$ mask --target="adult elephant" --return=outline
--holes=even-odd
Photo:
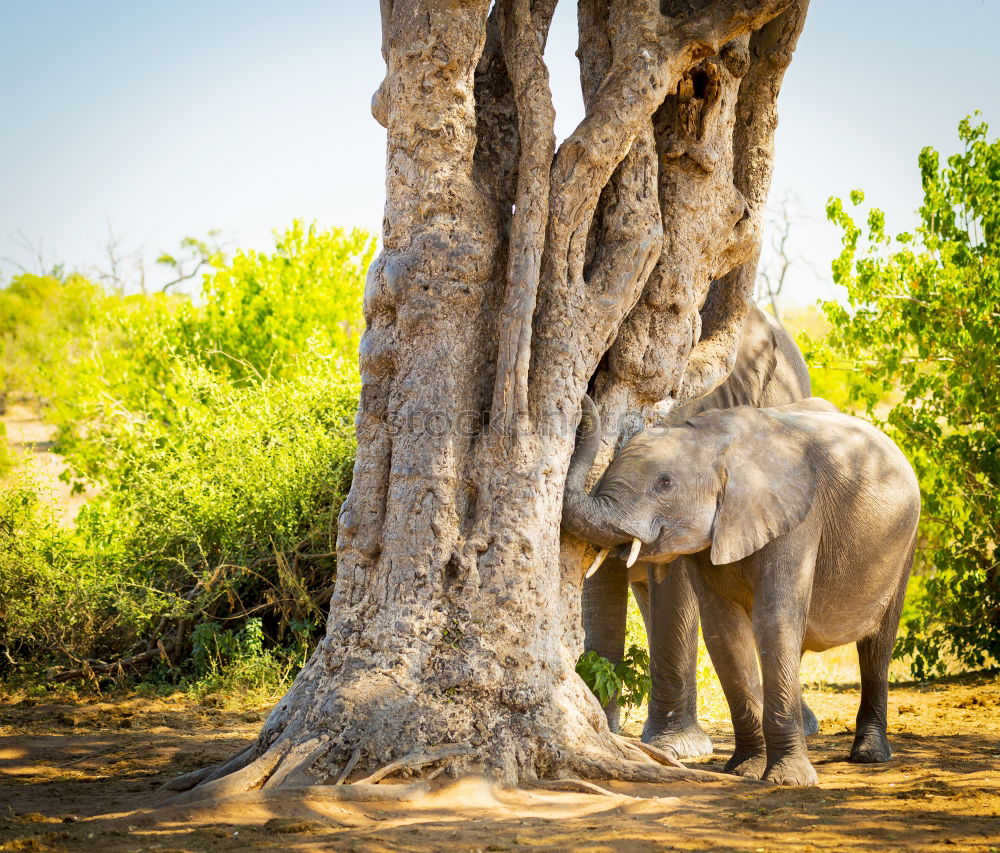
[[[642,741],[690,757],[712,753],[712,743],[697,721],[696,659],[699,617],[697,601],[689,575],[689,558],[678,558],[665,573],[662,567],[648,579],[645,566],[634,566],[630,571],[620,557],[610,555],[602,569],[584,582],[582,606],[586,648],[616,662],[624,655],[628,587],[630,583],[645,622],[650,649],[652,688]],[[746,405],[765,408],[794,402],[810,396],[810,380],[805,360],[790,334],[771,316],[754,305],[747,315],[733,372],[715,391],[672,412],[667,423],[681,423],[700,412]],[[613,731],[619,727],[619,708],[613,700],[605,710]],[[803,716],[807,734],[818,730],[815,718],[803,702]]]

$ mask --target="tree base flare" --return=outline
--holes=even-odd
[[[361,749],[356,747],[339,773],[323,772],[326,781],[315,785],[316,771],[311,767],[335,748],[330,740],[314,738],[293,746],[281,741],[255,758],[250,748],[226,762],[180,776],[161,787],[162,807],[193,805],[204,808],[227,803],[267,804],[308,798],[345,801],[414,800],[431,792],[430,783],[448,769],[453,777],[481,777],[501,790],[518,787],[587,793],[635,798],[597,785],[602,780],[650,784],[677,783],[744,783],[756,781],[721,773],[685,767],[671,755],[639,741],[607,732],[593,734],[603,740],[604,752],[591,748],[580,752],[567,749],[551,750],[547,773],[540,777],[527,767],[515,785],[505,784],[476,761],[477,750],[466,744],[446,744],[433,748],[414,750],[361,777],[355,770]],[[419,779],[406,783],[399,781],[419,775]],[[463,761],[465,765],[460,772],[453,766]],[[395,776],[397,781],[385,782]]]

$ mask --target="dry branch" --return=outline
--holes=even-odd
[[[110,673],[124,673],[125,668],[131,668],[151,661],[159,657],[164,653],[161,646],[118,661],[110,663],[95,662],[76,669],[53,673],[46,675],[46,680],[53,683],[60,682]]]

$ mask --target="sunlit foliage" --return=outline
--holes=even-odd
[[[99,494],[84,507],[73,530],[60,530],[27,469],[8,474],[0,501],[0,665],[26,672],[41,666],[93,666],[146,652],[151,678],[212,680],[224,664],[254,678],[263,672],[288,674],[302,659],[324,620],[335,574],[336,516],[350,483],[354,452],[353,424],[360,384],[356,360],[364,276],[375,243],[365,232],[321,231],[296,223],[277,238],[274,252],[240,252],[229,262],[217,257],[197,300],[181,294],[123,295],[77,276],[19,276],[0,292],[0,357],[9,396],[28,400],[59,428],[57,449],[66,456],[73,478],[94,482]]]
[[[853,354],[859,382],[853,382],[854,395],[907,453],[919,475],[923,497],[920,564],[927,574],[915,614],[908,619],[896,653],[912,656],[913,671],[919,676],[954,664],[975,668],[1000,660],[1000,574],[997,549],[1000,538],[1000,435],[998,429],[1000,322],[1000,140],[989,139],[987,126],[968,117],[958,125],[963,150],[942,162],[937,151],[926,147],[918,157],[924,196],[915,230],[890,238],[882,211],[870,209],[866,228],[859,227],[838,198],[830,201],[827,215],[843,230],[843,250],[833,267],[835,281],[847,288],[848,306],[830,301],[824,308],[834,328],[829,342],[836,351]],[[880,401],[891,391],[900,397],[888,411],[880,410]],[[862,192],[850,194],[855,207],[864,201]]]

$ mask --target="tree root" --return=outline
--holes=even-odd
[[[647,759],[647,754],[637,747],[632,739],[623,737],[612,732],[612,737],[618,749],[626,755],[631,755],[634,759],[644,763]]]
[[[643,783],[685,782],[708,783],[729,782],[739,784],[757,781],[722,773],[682,767],[667,766],[650,759],[643,762],[624,759],[616,760],[598,759],[577,755],[568,757],[564,766],[575,774],[588,779],[599,779]]]
[[[334,783],[336,785],[342,785],[353,770],[357,764],[361,753],[361,749],[360,746],[355,748],[348,761],[344,766]]]
[[[248,748],[224,762],[186,773],[164,783],[159,790],[181,792],[188,791],[200,783],[219,778],[228,773],[240,770],[251,761],[253,746]]]
[[[532,780],[529,787],[546,790],[580,792],[618,798],[633,799],[638,799],[630,795],[614,792],[593,783],[575,777],[565,777],[556,779]]]
[[[614,736],[629,744],[632,749],[636,749],[653,759],[660,764],[667,766],[684,769],[688,769],[685,765],[680,762],[677,757],[663,750],[645,743],[638,739],[632,738],[625,738],[618,735]]]
[[[330,739],[326,736],[318,736],[299,743],[287,750],[276,767],[262,783],[260,787],[264,789],[306,787],[316,783],[315,777],[309,773],[309,768],[328,748]]]
[[[322,785],[305,786],[298,788],[288,788],[273,792],[283,799],[294,800],[301,798],[314,800],[371,802],[386,801],[404,801],[415,800],[429,793],[430,787],[423,779],[407,785],[381,785],[361,783],[340,786]]]
[[[174,813],[186,814],[193,810],[213,810],[226,805],[260,806],[300,803],[304,801],[321,802],[404,802],[416,800],[428,794],[431,788],[424,779],[407,785],[386,784],[382,785],[359,784],[351,785],[314,785],[285,787],[274,790],[254,790],[221,795],[188,798],[188,794],[201,793],[200,789],[173,799],[159,807],[145,813],[143,821],[159,821]],[[129,823],[135,825],[135,817],[129,817]]]
[[[448,743],[429,748],[417,748],[354,781],[350,781],[364,749],[359,744],[339,770],[329,768],[330,761],[324,758],[335,744],[327,733],[299,742],[281,738],[260,755],[253,746],[223,764],[190,772],[167,783],[161,790],[177,793],[167,805],[202,804],[244,795],[294,796],[283,792],[297,792],[315,797],[364,800],[411,798],[429,789],[429,783],[457,760],[475,756],[478,750],[468,743]],[[530,764],[522,768],[519,784],[529,787],[579,791],[608,796],[622,796],[594,784],[603,780],[656,784],[676,782],[754,784],[759,782],[717,772],[688,768],[669,753],[631,738],[605,732],[583,750],[557,750],[550,772],[557,778],[537,778]],[[378,784],[392,775],[413,773],[437,764],[422,774],[418,787]]]
[[[364,778],[353,784],[362,785],[368,784],[372,785],[389,775],[403,769],[411,770],[444,760],[449,760],[474,754],[475,750],[470,746],[463,744],[447,744],[425,752],[414,751],[388,764]]]
[[[360,747],[355,750],[333,783],[324,785],[311,784],[308,769],[329,745],[329,738],[318,737],[296,745],[276,744],[257,758],[252,759],[253,747],[249,748],[227,762],[187,773],[166,783],[160,790],[179,793],[168,801],[168,805],[181,805],[226,799],[262,789],[269,794],[279,791],[320,791],[328,788],[353,789],[353,793],[323,795],[331,799],[380,799],[372,793],[379,781],[392,774],[404,770],[414,770],[436,763],[444,763],[420,784],[425,784],[444,770],[447,762],[474,754],[476,750],[465,744],[447,744],[425,751],[414,751],[389,763],[354,783],[344,783],[358,762],[361,751]],[[400,786],[386,786],[388,800],[399,796],[391,790]]]
[[[241,794],[263,786],[274,771],[291,750],[287,745],[279,747],[274,746],[257,758],[248,762],[246,760],[252,752],[251,748],[225,764],[221,765],[194,787],[179,794],[171,800],[171,804],[184,804],[206,799],[217,799],[237,794]]]
[[[188,772],[167,781],[157,790],[161,792],[181,792],[186,791],[192,788],[212,774],[219,765],[218,764]]]

